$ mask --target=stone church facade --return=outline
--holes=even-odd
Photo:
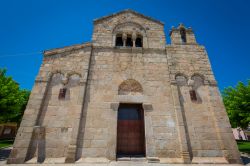
[[[43,60],[28,102],[8,163],[24,163],[33,160],[37,162],[43,162],[60,159],[66,163],[94,160],[109,161],[132,157],[142,157],[149,162],[172,163],[240,163],[240,157],[227,115],[215,80],[205,48],[197,43],[192,29],[181,24],[170,31],[171,44],[166,44],[166,40],[163,23],[154,19],[130,10],[126,10],[95,20],[92,41],[87,43],[45,51]]]

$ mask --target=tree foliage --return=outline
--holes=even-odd
[[[223,99],[232,127],[240,127],[244,129],[247,128],[250,122],[250,81],[249,79],[246,85],[244,83],[240,82],[239,82],[235,88],[231,87],[225,88],[223,92]]]
[[[6,76],[6,69],[0,69],[0,123],[11,122],[15,122],[19,123],[20,122],[28,100],[30,93],[30,91],[20,89],[19,84],[14,81],[11,77]]]

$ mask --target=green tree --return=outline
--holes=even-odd
[[[6,76],[6,69],[0,69],[0,123],[11,122],[15,122],[20,123],[22,116],[29,98],[30,92],[31,91],[20,89],[19,84],[14,81],[11,77]]]
[[[232,127],[240,127],[244,129],[247,128],[250,122],[250,81],[249,79],[246,85],[244,83],[240,82],[237,84],[235,88],[231,87],[225,88],[223,91],[223,99],[226,109],[228,115],[231,123]]]

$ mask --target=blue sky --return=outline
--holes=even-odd
[[[0,68],[7,68],[7,74],[12,76],[18,82],[22,88],[31,89],[42,61],[42,56],[41,52],[44,50],[72,45],[92,40],[91,39],[93,24],[94,19],[126,9],[131,9],[143,14],[159,20],[165,23],[165,32],[169,42],[169,31],[172,26],[177,26],[180,22],[184,23],[187,27],[192,27],[195,33],[198,43],[206,47],[212,66],[214,73],[219,85],[220,90],[228,86],[235,86],[238,81],[246,82],[250,77],[250,0],[157,0],[59,0],[1,0],[0,11]]]

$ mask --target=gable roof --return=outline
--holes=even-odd
[[[159,24],[164,25],[164,23],[151,17],[147,16],[144,15],[130,9],[127,9],[116,13],[114,13],[110,15],[99,18],[94,20],[94,23],[97,23],[106,19],[117,16],[118,15],[125,13],[131,13],[144,18],[147,19],[148,19]]]

